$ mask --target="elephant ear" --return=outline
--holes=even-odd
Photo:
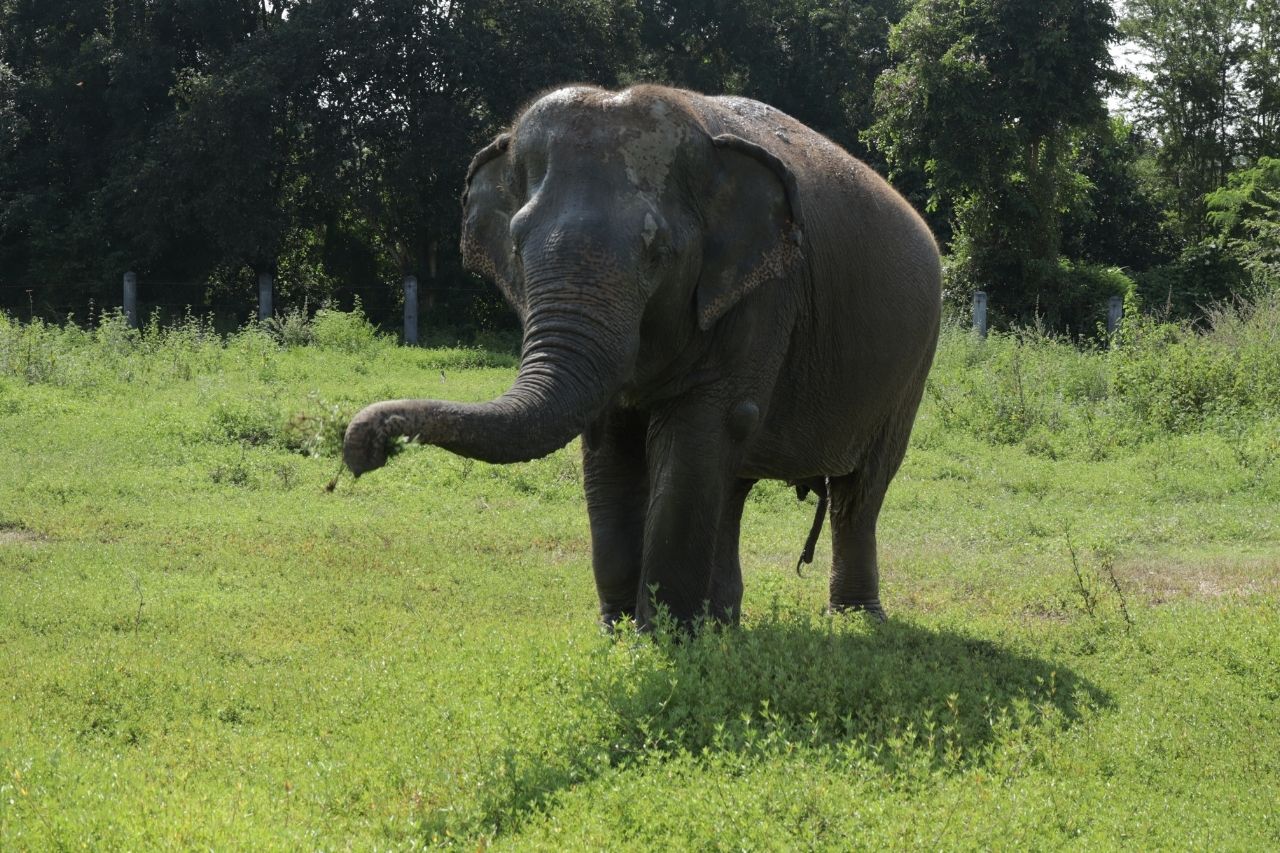
[[[702,270],[697,288],[698,324],[705,332],[745,296],[768,282],[781,281],[795,269],[801,258],[802,233],[798,222],[798,188],[793,173],[777,156],[756,144],[729,133],[712,138],[720,165],[706,213],[707,230]]]
[[[514,262],[514,255],[509,228],[511,218],[515,212],[515,200],[510,188],[511,174],[508,152],[511,139],[509,134],[503,133],[476,155],[468,169],[463,197],[463,223],[460,249],[465,269],[491,279],[499,288],[506,299],[518,313],[523,311]]]

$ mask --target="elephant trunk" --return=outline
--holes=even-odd
[[[531,303],[520,367],[512,387],[497,399],[475,405],[435,400],[390,400],[370,405],[357,414],[346,430],[343,454],[345,463],[356,476],[385,464],[389,441],[400,436],[494,464],[526,461],[552,453],[580,435],[616,393],[634,357],[634,345],[625,346],[618,331],[622,326],[607,324],[576,307],[572,312],[564,308],[565,301],[559,298],[551,308],[540,311]]]

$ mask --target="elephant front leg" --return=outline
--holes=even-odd
[[[644,627],[652,623],[656,605],[664,605],[679,624],[688,627],[711,606],[713,574],[722,521],[727,511],[741,457],[739,446],[724,433],[724,410],[704,405],[655,414],[648,439],[649,501],[645,532],[641,598],[638,603],[638,620]],[[721,597],[736,604],[740,596],[741,580],[726,573]]]
[[[741,617],[741,606],[743,591],[742,569],[740,559],[740,540],[741,520],[746,500],[756,481],[747,479],[735,482],[718,527],[716,550],[711,584],[710,607],[712,617],[724,624],[738,624]]]
[[[646,511],[648,503],[648,477],[645,458],[646,415],[638,412],[614,410],[604,414],[585,434],[583,444],[584,480],[592,542],[592,563],[600,604],[601,622],[609,628],[624,617],[635,618],[640,585]]]

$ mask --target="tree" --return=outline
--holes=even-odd
[[[884,152],[895,174],[914,168],[926,174],[931,208],[946,212],[954,227],[952,285],[967,289],[981,286],[999,293],[1002,307],[1017,317],[1054,310],[1053,281],[1060,247],[1062,211],[1084,188],[1068,157],[1082,130],[1096,125],[1105,117],[1101,89],[1112,80],[1108,46],[1115,36],[1111,6],[1101,0],[917,0],[889,37],[895,65],[879,77],[876,87],[876,120],[867,137]]]
[[[906,4],[901,0],[872,0],[860,3],[813,0],[705,0],[677,3],[670,0],[639,0],[640,37],[644,53],[637,75],[715,94],[741,94],[770,103],[831,137],[857,156],[877,161],[878,155],[865,144],[860,134],[871,122],[875,78],[888,64],[888,32],[901,16]]]
[[[1062,253],[1068,257],[1090,263],[1141,271],[1171,260],[1177,251],[1166,230],[1161,227],[1162,216],[1158,176],[1155,163],[1156,146],[1121,117],[1112,117],[1110,121],[1082,135],[1073,147],[1071,170],[1083,178],[1085,186],[1076,203],[1064,213]]]
[[[1255,288],[1260,291],[1280,292],[1280,159],[1262,156],[1254,166],[1233,173],[1225,186],[1209,194],[1206,199],[1209,222],[1216,228],[1219,243],[1227,248],[1251,277]]]
[[[0,23],[0,60],[9,66],[8,84],[12,117],[9,147],[0,169],[0,267],[8,284],[31,287],[32,279],[57,281],[56,290],[39,294],[48,302],[58,302],[70,283],[96,277],[93,262],[103,255],[104,214],[91,203],[110,167],[110,148],[103,143],[113,137],[113,125],[104,100],[109,81],[108,52],[111,42],[102,35],[103,16],[83,2],[22,0],[5,5]],[[5,292],[9,304],[16,304],[16,287]]]
[[[11,170],[21,141],[29,131],[25,128],[17,106],[18,94],[22,87],[18,76],[0,58],[0,271],[25,262],[25,248],[21,239],[24,230],[14,218],[14,197],[17,185]],[[6,277],[0,272],[0,308],[14,302],[18,285],[16,281],[6,281]]]
[[[1242,120],[1242,151],[1251,160],[1280,152],[1280,4],[1270,0],[1253,0],[1246,5],[1245,16],[1247,36],[1246,60],[1243,78],[1245,113]]]
[[[0,7],[0,61],[9,65],[17,82],[10,87],[16,131],[0,162],[0,277],[32,287],[49,307],[81,307],[86,296],[108,297],[117,291],[120,273],[129,268],[159,278],[184,275],[192,269],[189,249],[199,241],[178,239],[169,217],[151,214],[158,201],[145,187],[147,173],[171,176],[156,172],[157,142],[174,113],[173,93],[184,77],[209,65],[267,22],[283,20],[288,4],[273,0],[210,0],[201,4],[173,0],[15,0]]]
[[[409,274],[422,276],[426,303],[447,298],[446,280],[467,281],[457,254],[458,200],[469,159],[526,99],[555,84],[577,79],[611,85],[617,81],[619,6],[602,0],[437,3],[426,0],[318,0],[298,9],[288,22],[290,42],[313,48],[311,60],[303,63],[296,99],[306,115],[310,163],[300,203],[323,212],[327,256],[337,262],[340,255],[374,261],[376,275],[385,281]],[[398,287],[366,291],[365,303],[373,315],[386,315],[393,307]]]
[[[1158,159],[1167,184],[1171,226],[1184,241],[1196,241],[1207,234],[1203,197],[1222,184],[1241,150],[1240,130],[1245,120],[1244,82],[1250,50],[1246,0],[1129,0],[1121,29],[1140,49],[1139,75],[1134,85],[1139,123],[1159,141]]]

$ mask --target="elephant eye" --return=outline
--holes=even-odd
[[[646,248],[646,254],[650,265],[655,267],[664,265],[671,259],[674,253],[669,245],[663,241]]]
[[[656,266],[664,264],[670,260],[675,254],[675,249],[672,243],[671,235],[667,233],[667,229],[658,225],[652,218],[647,217],[640,235],[644,243],[644,253],[650,264]]]

